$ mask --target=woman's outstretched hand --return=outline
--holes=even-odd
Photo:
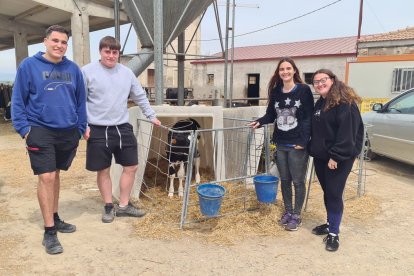
[[[256,128],[260,127],[260,123],[256,121],[254,121],[247,124],[247,126],[249,126],[256,129]]]

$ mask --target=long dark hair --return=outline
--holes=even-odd
[[[295,71],[293,78],[294,82],[297,83],[304,83],[300,76],[300,72],[293,59],[289,57],[284,57],[279,60],[279,61],[275,71],[269,82],[268,87],[268,96],[270,99],[271,92],[275,87],[283,83],[282,79],[280,77],[279,73],[279,69],[282,63],[286,62],[290,63]]]
[[[329,76],[333,82],[333,83],[325,99],[326,103],[324,107],[324,112],[342,103],[350,104],[354,103],[358,104],[362,102],[361,97],[356,94],[355,90],[347,85],[342,81],[340,81],[336,75],[332,71],[328,69],[319,69],[312,75],[312,81],[317,74],[325,74]]]

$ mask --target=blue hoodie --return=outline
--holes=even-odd
[[[86,115],[86,96],[84,83],[82,74],[79,68],[76,64],[65,57],[58,63],[54,63],[47,60],[43,57],[44,52],[40,52],[32,57],[26,58],[19,66],[14,84],[12,98],[12,106],[11,108],[13,125],[17,132],[23,137],[29,132],[31,126],[39,126],[54,129],[69,129],[78,128],[81,136],[85,132],[87,120]]]

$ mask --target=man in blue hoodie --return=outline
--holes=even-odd
[[[82,73],[77,65],[65,57],[69,35],[66,29],[58,25],[53,25],[47,29],[44,41],[46,51],[37,54],[22,61],[17,71],[12,97],[12,117],[13,125],[16,130],[26,142],[32,170],[38,177],[37,195],[44,222],[44,234],[43,243],[47,253],[52,254],[62,253],[63,249],[57,237],[57,232],[70,233],[76,230],[75,225],[67,223],[60,219],[58,213],[58,206],[60,186],[60,170],[68,170],[76,153],[80,138],[86,130],[86,96]]]

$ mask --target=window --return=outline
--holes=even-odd
[[[207,74],[207,85],[209,85],[213,86],[214,84],[214,74]]]
[[[256,76],[252,75],[249,75],[248,84],[256,84]]]
[[[391,92],[396,93],[402,92],[414,87],[414,68],[395,68],[393,72],[392,85]]]
[[[304,74],[304,79],[305,83],[310,85],[314,84],[312,82],[312,77],[314,73],[304,73],[303,76]]]
[[[394,101],[388,106],[388,110],[392,113],[403,114],[414,114],[414,91],[412,92],[400,97]]]

